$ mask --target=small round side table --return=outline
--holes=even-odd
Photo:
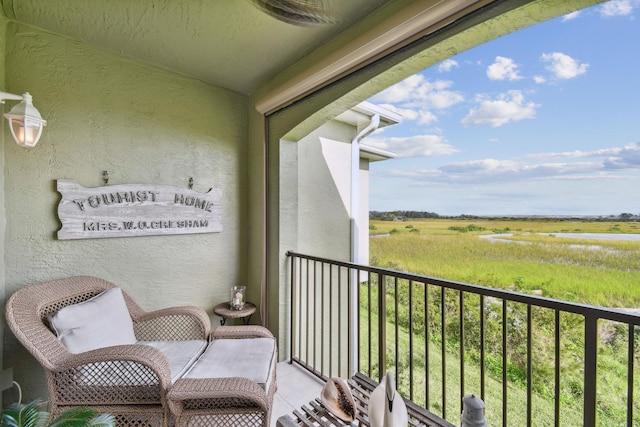
[[[244,324],[247,325],[249,322],[252,315],[256,311],[256,307],[253,303],[245,302],[244,306],[241,310],[231,309],[229,302],[225,302],[216,305],[213,310],[214,314],[215,314],[221,317],[220,324],[225,326],[227,319],[232,319],[241,318]]]

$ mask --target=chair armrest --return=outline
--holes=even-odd
[[[57,405],[72,405],[82,401],[82,405],[133,404],[158,404],[166,401],[166,394],[172,384],[171,368],[167,359],[159,350],[150,346],[133,344],[106,347],[77,354],[70,354],[58,363],[55,370],[49,372],[53,377],[56,385],[53,391]]]
[[[133,319],[136,338],[143,341],[170,341],[193,340],[208,340],[211,328],[211,322],[209,316],[203,309],[193,306],[180,306],[160,309],[142,314]]]
[[[185,400],[223,400],[228,399],[232,401],[242,400],[251,402],[266,412],[270,412],[271,401],[268,395],[263,388],[253,381],[247,378],[237,377],[230,377],[226,378],[187,378],[179,379],[171,389],[168,394],[169,404],[175,414],[181,414]]]
[[[267,338],[274,338],[273,334],[265,327],[256,325],[250,325],[248,326],[220,326],[214,329],[211,335],[211,339],[227,339],[258,338],[264,337]]]
[[[77,354],[69,354],[58,366],[58,371],[73,369],[77,369],[87,365],[114,362],[137,364],[145,367],[155,374],[158,382],[164,389],[168,389],[171,385],[172,381],[171,369],[167,358],[161,351],[151,346],[135,344],[129,345],[120,345],[100,348]]]

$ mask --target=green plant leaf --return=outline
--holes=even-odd
[[[49,427],[85,427],[92,424],[88,422],[99,413],[96,410],[84,407],[78,407],[67,410],[58,416],[58,417],[49,424]]]
[[[115,418],[110,414],[102,414],[94,418],[89,421],[88,426],[97,427],[111,427],[115,426]]]
[[[49,413],[45,411],[40,411],[39,406],[42,401],[36,400],[26,404],[21,404],[17,403],[13,404],[2,413],[2,427],[44,427],[49,417]]]
[[[0,427],[115,427],[115,420],[113,416],[109,414],[100,414],[97,410],[84,407],[73,408],[65,411],[52,421],[48,412],[39,410],[39,406],[43,403],[39,400],[34,401],[26,404],[14,404],[2,412],[2,416],[0,420]]]

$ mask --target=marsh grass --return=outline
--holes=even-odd
[[[540,235],[513,236],[509,242],[478,238],[482,232],[463,233],[447,230],[448,223],[435,220],[439,228],[429,225],[430,233],[418,233],[400,232],[384,237],[370,238],[370,263],[377,266],[434,277],[498,288],[540,293],[545,297],[609,307],[640,307],[640,242],[632,241],[577,240]],[[528,229],[543,228],[535,222]],[[415,229],[421,227],[414,222]],[[607,227],[597,223],[602,229]],[[424,223],[418,222],[425,229]],[[591,228],[578,227],[582,230]]]
[[[532,232],[600,232],[640,232],[636,223],[568,223],[561,221],[473,221],[474,227],[466,227],[471,221],[418,220],[406,223],[375,221],[375,232],[395,231],[387,236],[370,239],[371,265],[449,280],[542,295],[546,297],[609,307],[640,307],[640,242],[572,239],[526,234]],[[460,342],[455,333],[457,325],[448,325],[445,341],[440,338],[442,329],[437,312],[442,309],[440,289],[428,285],[428,304],[434,319],[427,319],[419,313],[424,312],[424,289],[413,289],[416,313],[408,317],[407,284],[386,285],[387,307],[387,365],[397,370],[399,391],[438,414],[446,401],[447,418],[455,422],[456,417],[451,415],[459,410],[461,388],[442,390],[443,374],[447,384],[461,384],[460,367]],[[607,426],[623,425],[625,420],[626,372],[629,365],[625,348],[629,332],[619,324],[599,324],[604,344],[599,347],[598,425]],[[581,344],[583,340],[580,316],[562,315],[561,404],[561,425],[581,426],[582,400]],[[548,312],[533,310],[534,341],[533,406],[535,425],[553,425],[553,353],[553,321]],[[509,309],[509,347],[507,370],[509,400],[507,406],[508,425],[525,425],[523,417],[526,388],[523,357],[523,308],[516,304]],[[488,350],[486,388],[487,415],[491,425],[502,425],[502,414],[495,411],[502,406],[502,360],[499,347],[499,330],[488,330],[486,346]],[[479,365],[473,325],[479,323],[473,316],[464,321],[470,326],[463,344],[468,367],[465,372],[465,391],[479,390]],[[447,315],[455,319],[460,308],[455,296],[446,291],[444,300]],[[508,242],[479,238],[479,234],[514,233]],[[640,392],[640,354],[635,350],[635,391]],[[372,377],[379,375],[377,361],[361,360],[362,368],[372,369]],[[487,315],[501,319],[501,304],[490,308]],[[377,335],[377,314],[374,309],[372,324],[372,342]],[[640,423],[640,402],[634,402],[634,422]],[[413,387],[409,386],[408,374],[410,366],[414,369]],[[368,346],[369,334],[363,331],[363,345]],[[488,322],[487,327],[501,328],[500,322]],[[474,306],[473,298],[467,298],[464,303]],[[426,381],[430,384],[428,400],[426,394]],[[636,342],[640,341],[640,331],[636,331]],[[425,362],[427,345],[429,360]]]
[[[453,234],[449,227],[466,227],[470,225],[484,228],[483,234],[490,234],[494,232],[500,232],[504,233],[515,232],[545,233],[562,232],[589,233],[640,233],[640,223],[636,222],[562,220],[545,218],[535,219],[492,219],[484,218],[462,219],[454,218],[450,219],[417,219],[406,221],[392,221],[370,220],[370,235],[388,234],[393,229],[403,232],[407,232],[411,229],[416,229],[421,233]]]

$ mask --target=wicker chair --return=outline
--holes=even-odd
[[[177,417],[171,410],[168,394],[175,380],[176,385],[181,379],[172,378],[172,367],[164,353],[151,345],[132,344],[103,347],[75,354],[70,352],[51,329],[49,317],[63,308],[86,301],[116,286],[108,281],[88,276],[77,276],[25,287],[15,292],[7,302],[5,311],[8,325],[18,339],[45,369],[49,398],[49,411],[55,416],[71,407],[86,406],[114,415],[119,426],[170,426]],[[146,312],[123,291],[122,294],[133,323],[135,339],[142,341],[180,341],[179,346],[188,341],[203,341],[202,351],[196,357],[209,353],[207,342],[210,338],[210,320],[205,311],[196,307],[175,307]],[[249,327],[246,332],[236,330],[237,327],[219,327],[215,338],[246,338],[260,335],[274,337],[264,327]],[[260,425],[268,426],[275,385],[275,363],[273,363],[273,388],[258,391],[256,399],[262,409]],[[184,390],[174,407],[183,408]],[[233,390],[223,396],[233,399]]]

